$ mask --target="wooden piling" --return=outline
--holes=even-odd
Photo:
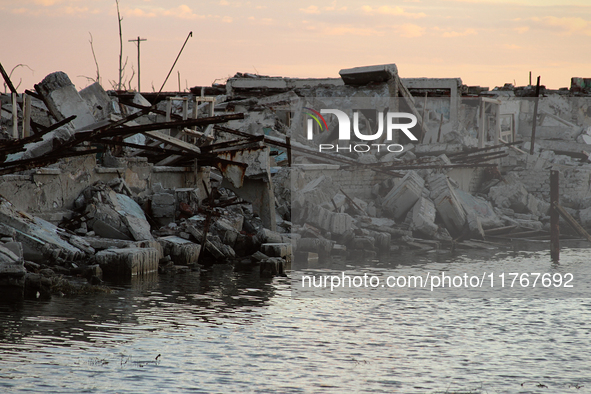
[[[441,114],[439,128],[437,138],[437,143],[439,143],[441,138],[442,127],[443,121],[443,114]]]
[[[555,170],[551,170],[550,175],[550,193],[551,207],[550,211],[551,229],[551,257],[553,261],[558,261],[559,257],[560,250],[559,239],[560,235],[559,218],[559,213],[556,207],[559,203],[559,171]]]

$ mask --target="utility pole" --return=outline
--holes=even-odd
[[[147,39],[141,39],[138,35],[137,39],[129,40],[127,41],[130,42],[137,42],[138,58],[138,87],[137,89],[138,93],[141,92],[140,85],[140,42],[143,41],[147,41]]]

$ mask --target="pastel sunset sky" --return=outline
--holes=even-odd
[[[220,82],[239,71],[275,76],[304,77],[338,77],[339,69],[373,64],[396,63],[401,77],[461,77],[464,84],[494,87],[508,82],[526,86],[530,70],[534,84],[536,75],[541,75],[542,84],[550,88],[569,87],[571,77],[591,77],[591,0],[411,0],[391,1],[369,0],[300,1],[190,0],[120,0],[123,35],[123,57],[128,59],[126,79],[137,69],[137,48],[135,43],[127,41],[139,36],[148,40],[141,43],[141,91],[158,90],[189,32],[193,32],[164,90],[178,90],[178,70],[181,77],[181,88]],[[89,41],[92,35],[103,87],[110,90],[118,76],[119,38],[115,0],[0,0],[2,39],[0,61],[8,73],[18,64],[29,66],[13,69],[12,78],[19,92],[30,89],[52,71],[65,71],[78,88],[86,87],[97,72]],[[138,87],[135,75],[130,87]]]

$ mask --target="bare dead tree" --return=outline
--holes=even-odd
[[[120,43],[119,66],[119,78],[118,89],[116,90],[121,90],[122,84],[123,75],[122,56],[123,45],[122,34],[122,24],[121,26],[122,19],[120,15],[119,4],[118,0],[114,0],[116,1],[118,20],[119,31]]]
[[[12,68],[9,74],[9,78],[12,78],[12,75],[15,70],[20,67],[25,67],[32,71],[34,75],[34,70],[29,67],[28,65],[24,64],[18,64]],[[7,85],[4,81],[3,86],[4,84],[4,92],[6,95],[7,91]],[[22,82],[22,78],[19,78],[19,82],[15,89],[19,89],[18,88]]]
[[[89,42],[90,44],[93,57],[96,67],[96,78],[92,78],[84,75],[78,75],[78,77],[86,78],[89,83],[93,83],[98,82],[100,85],[100,74],[98,62],[96,58],[96,57],[93,45],[93,37],[91,33],[89,31],[90,38]]]
[[[96,77],[95,82],[99,82],[100,85],[100,75],[99,66],[96,57],[93,45],[93,37],[91,33],[89,31],[90,38],[89,42],[90,44],[93,57],[96,67]]]
[[[117,81],[111,80],[108,82],[110,83],[113,90],[121,90],[122,86],[124,89],[126,84],[125,75],[125,69],[127,65],[128,61],[128,57],[126,57],[126,59],[122,66],[120,74],[120,82],[118,83]]]
[[[135,75],[135,71],[133,65],[133,63],[131,67],[132,69],[132,74],[129,78],[127,82],[128,84],[128,89],[126,90],[131,91],[132,89],[131,85],[134,75]]]

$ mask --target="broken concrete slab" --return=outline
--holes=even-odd
[[[23,259],[11,252],[12,251],[0,244],[0,296],[3,300],[10,299],[22,299],[24,294],[25,280],[26,271]]]
[[[489,193],[489,197],[495,206],[501,208],[509,208],[513,210],[517,213],[524,213],[527,211],[528,201],[528,193],[523,184],[516,182],[509,183],[504,183],[491,187]]]
[[[263,228],[258,231],[256,236],[257,240],[260,244],[271,243],[283,243],[283,238],[281,234],[277,232],[264,228]]]
[[[339,235],[343,235],[352,228],[353,218],[349,214],[345,213],[334,213],[329,217],[331,218],[329,230],[332,234]]]
[[[292,249],[292,243],[266,243],[261,245],[261,252],[270,257],[279,257],[283,258],[287,261],[291,261]]]
[[[50,111],[59,121],[76,114],[76,118],[71,122],[75,130],[91,124],[95,123],[95,119],[85,100],[79,94],[67,75],[63,72],[55,72],[46,76],[39,84],[35,85],[35,89],[44,97],[46,105]]]
[[[432,175],[428,178],[429,188],[431,192],[430,196],[435,206],[436,210],[443,221],[447,229],[452,236],[457,236],[462,233],[466,220],[466,216],[464,210],[455,193],[455,189],[451,184],[448,177],[443,174]]]
[[[233,248],[228,245],[223,244],[218,236],[214,236],[210,234],[207,235],[207,240],[205,244],[205,249],[202,244],[202,249],[200,253],[207,251],[214,259],[218,261],[222,261],[236,257],[236,254]],[[203,239],[203,232],[192,225],[187,225],[186,228],[189,233],[197,240],[197,242],[201,243]]]
[[[318,254],[321,256],[325,256],[330,254],[335,243],[334,241],[329,240],[322,238],[300,238],[296,243],[296,248],[298,252],[313,252]]]
[[[398,186],[393,187],[391,191],[387,194],[382,203],[383,208],[387,209],[392,212],[396,220],[402,219],[418,200],[422,194],[425,182],[416,172],[411,170],[403,177]]]
[[[96,184],[83,191],[77,200],[78,205],[82,206],[86,203],[85,216],[88,219],[86,223],[87,228],[91,228],[96,234],[108,238],[142,241],[147,240],[153,240],[151,233],[151,227],[146,218],[142,209],[132,198],[125,194],[117,193],[109,187],[103,184]],[[126,189],[124,183],[120,182],[121,189],[129,192],[128,188]]]
[[[201,245],[192,242],[176,236],[159,237],[157,240],[162,247],[164,256],[169,255],[174,263],[178,265],[189,265],[196,264],[198,261],[201,248]]]
[[[236,229],[234,225],[230,221],[225,218],[220,218],[214,223],[213,228],[221,238],[223,243],[228,245],[234,248],[237,239],[240,234],[240,231]]]
[[[109,278],[123,280],[128,280],[136,276],[146,275],[150,273],[157,272],[160,258],[160,251],[154,248],[126,248],[122,249],[109,249],[98,252],[95,256],[95,260],[100,266],[103,271],[105,278]]]
[[[386,64],[384,65],[379,65],[358,67],[347,69],[343,69],[339,71],[339,74],[346,85],[352,85],[356,86],[365,85],[372,82],[386,82],[394,78],[398,75],[397,66],[394,64]]]
[[[5,225],[11,227],[15,230],[15,240],[22,243],[25,255],[28,260],[34,261],[39,259],[40,255],[55,261],[58,257],[67,260],[75,260],[84,258],[86,253],[64,240],[59,233],[64,231],[54,225],[41,219],[16,210],[11,203],[4,199],[0,199],[0,221]]]
[[[19,242],[5,242],[3,246],[7,249],[11,251],[18,259],[19,260],[23,260],[24,258],[24,254],[22,244]]]
[[[170,193],[166,193],[155,193],[152,197],[152,215],[156,218],[165,218],[174,219],[176,208],[176,200],[174,194]]]
[[[420,234],[421,235],[429,238],[434,237],[439,227],[435,224],[436,210],[433,202],[425,197],[421,197],[415,204],[409,214],[411,217],[411,230]]]
[[[113,108],[112,101],[100,84],[101,83],[96,82],[79,91],[80,96],[84,99],[94,118],[97,121],[108,119],[109,115],[113,112]]]
[[[475,214],[479,219],[480,224],[484,230],[494,228],[500,227],[504,224],[495,212],[494,209],[490,203],[482,198],[474,196],[460,189],[455,189],[455,192],[467,215]]]
[[[271,278],[277,276],[285,276],[286,265],[286,261],[284,259],[277,257],[272,257],[267,259],[260,262],[259,273],[261,278]]]
[[[97,219],[92,222],[92,227],[94,232],[99,236],[108,239],[115,239],[120,240],[131,241],[131,237],[125,233],[121,231],[100,219]]]

